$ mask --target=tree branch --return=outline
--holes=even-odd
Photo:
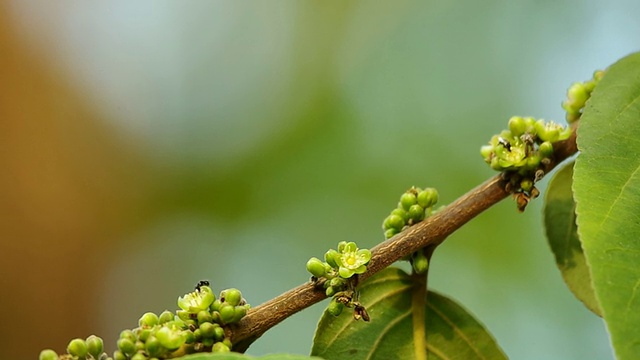
[[[407,255],[428,246],[435,247],[442,243],[449,235],[479,214],[508,196],[509,192],[505,190],[505,181],[500,174],[489,179],[467,193],[432,216],[372,248],[372,256],[366,272],[359,276],[359,282],[366,279]],[[324,289],[317,289],[312,282],[307,282],[276,297],[250,310],[232,331],[231,340],[234,345],[234,351],[244,352],[249,346],[254,341],[269,329],[290,316],[326,298]],[[545,167],[545,175],[558,164],[577,152],[576,138],[577,126],[577,121],[574,125],[572,136],[567,140],[554,144],[554,153],[550,163]]]

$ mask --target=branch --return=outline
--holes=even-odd
[[[489,179],[467,193],[432,216],[372,248],[372,256],[366,272],[359,276],[359,281],[363,281],[407,255],[426,247],[435,247],[442,243],[447,237],[470,220],[493,205],[507,197],[510,193],[505,190],[505,182],[500,174]],[[235,351],[244,352],[249,346],[254,341],[269,329],[290,316],[326,298],[325,289],[316,289],[313,283],[307,282],[276,297],[250,310],[234,329],[231,338]],[[554,153],[550,163],[545,167],[545,175],[558,164],[577,152],[576,138],[577,126],[576,121],[571,138],[554,144]]]

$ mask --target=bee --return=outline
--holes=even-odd
[[[200,291],[202,286],[209,286],[210,284],[211,283],[207,280],[201,280],[196,284],[195,289],[195,291]]]
[[[498,143],[501,145],[510,152],[511,150],[511,146],[510,142],[505,139],[501,137],[498,137]]]

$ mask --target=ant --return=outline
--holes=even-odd
[[[209,286],[210,284],[211,283],[207,280],[201,280],[196,284],[195,289],[195,291],[200,291],[202,286]]]
[[[505,139],[501,137],[498,138],[498,143],[501,145],[510,152],[511,150],[511,146],[510,142]]]

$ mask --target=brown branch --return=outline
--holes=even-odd
[[[470,220],[493,205],[507,197],[510,193],[505,190],[505,182],[499,174],[491,178],[467,193],[432,216],[372,248],[372,257],[365,273],[359,276],[359,280],[364,280],[407,255],[428,246],[434,247],[440,244],[451,234]],[[234,344],[234,351],[244,352],[249,345],[269,329],[290,316],[326,298],[324,289],[316,289],[312,283],[308,282],[284,293],[252,309],[248,313],[233,330],[231,339]],[[558,164],[577,152],[576,140],[577,122],[573,134],[568,140],[560,142],[554,144],[554,155],[551,162],[545,169],[546,174]]]

